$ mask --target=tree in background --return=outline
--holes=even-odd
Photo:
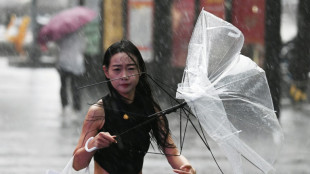
[[[265,60],[264,67],[269,85],[272,98],[274,107],[278,118],[280,117],[280,109],[281,89],[281,83],[280,60],[280,52],[282,44],[280,33],[281,15],[281,0],[266,0],[265,23]]]
[[[171,49],[172,42],[171,38],[172,34],[171,26],[172,28],[171,13],[171,6],[173,1],[171,0],[164,0],[166,1],[158,0],[154,0],[154,31],[153,36],[154,40],[153,42],[154,56],[154,60],[155,60],[153,64],[154,66],[149,67],[150,71],[156,72],[156,76],[163,78],[163,80],[168,80],[164,78],[166,77],[167,77],[167,73],[166,69],[171,69],[170,65]],[[156,68],[155,70],[153,69]]]

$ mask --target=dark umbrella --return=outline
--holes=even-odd
[[[61,12],[57,14],[53,17],[51,19],[40,31],[39,35],[38,40],[41,46],[45,47],[45,44],[49,41],[54,41],[58,40],[62,38],[66,35],[76,31],[89,22],[93,20],[96,16],[96,12],[90,9],[83,7],[73,7],[75,8],[68,9]]]

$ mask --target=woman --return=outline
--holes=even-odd
[[[109,79],[108,85],[110,93],[106,96],[99,100],[97,104],[91,106],[86,116],[78,144],[74,152],[73,169],[79,170],[88,166],[93,156],[95,163],[95,174],[104,174],[108,173],[115,174],[142,174],[142,169],[144,157],[148,150],[152,137],[156,142],[158,147],[166,156],[175,173],[184,174],[194,174],[196,173],[185,157],[180,155],[171,137],[168,122],[165,116],[160,116],[152,119],[145,117],[161,110],[159,105],[154,101],[150,86],[147,81],[145,64],[139,51],[134,44],[127,40],[123,40],[115,43],[108,48],[104,56],[103,64],[103,68],[106,78]],[[90,152],[88,149],[97,149]]]

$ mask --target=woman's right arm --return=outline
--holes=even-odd
[[[88,148],[90,149],[93,147],[97,147],[97,149],[108,147],[110,144],[116,142],[114,138],[116,136],[112,136],[107,132],[102,132],[98,133],[99,131],[103,126],[105,122],[105,115],[103,107],[97,104],[91,106],[84,120],[82,130],[78,143],[74,152],[73,168],[76,170],[80,170],[88,166],[92,158],[95,153],[95,151],[91,152],[87,152],[84,147],[86,142],[90,137],[94,137],[88,144]]]

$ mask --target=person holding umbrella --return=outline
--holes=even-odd
[[[159,149],[166,157],[174,172],[181,174],[196,174],[195,170],[184,156],[180,155],[172,139],[167,118],[163,114],[156,117],[147,117],[161,110],[160,107],[154,100],[150,86],[147,80],[145,65],[141,54],[136,46],[131,42],[127,40],[122,40],[111,45],[105,53],[103,63],[103,69],[108,82],[109,94],[98,101],[98,103],[91,106],[85,118],[81,134],[77,145],[74,151],[73,168],[77,171],[88,166],[93,156],[95,161],[95,174],[142,174],[143,161],[151,142],[151,136],[155,140]]]
[[[63,109],[68,105],[68,101],[67,86],[68,80],[71,80],[71,89],[73,100],[73,107],[75,111],[80,111],[81,107],[80,91],[78,90],[79,82],[82,78],[82,77],[85,72],[85,66],[83,54],[85,47],[85,39],[81,31],[77,31],[68,35],[61,39],[56,42],[59,48],[58,56],[58,60],[56,66],[60,76],[61,84],[60,93],[61,97],[61,101]]]
[[[86,24],[93,20],[96,16],[96,13],[94,11],[87,8],[78,6],[70,9],[65,10],[54,16],[40,31],[39,35],[38,40],[43,50],[47,49],[46,44],[48,41],[52,41],[56,42],[59,48],[58,60],[56,64],[56,67],[60,75],[61,85],[60,93],[63,109],[65,109],[68,104],[67,84],[69,78],[71,81],[71,87],[73,99],[73,106],[74,110],[79,111],[81,108],[80,93],[78,89],[79,83],[83,74],[85,71],[85,66],[83,54],[86,47],[86,41],[83,35],[82,28]]]

